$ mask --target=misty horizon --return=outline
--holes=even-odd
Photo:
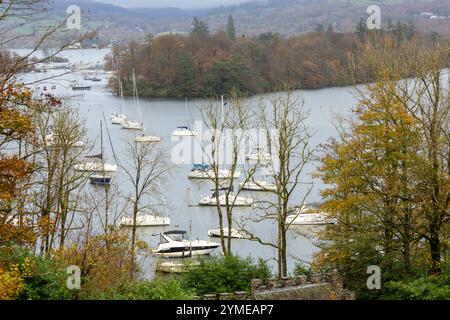
[[[265,1],[263,0],[208,0],[206,4],[204,0],[150,0],[152,1],[144,0],[95,0],[93,1],[104,3],[120,6],[126,8],[138,8],[140,7],[151,8],[174,7],[182,9],[194,9],[207,8],[232,5],[248,2],[254,2]]]

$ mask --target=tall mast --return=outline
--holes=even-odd
[[[100,121],[100,150],[102,157],[102,163],[105,163],[103,153],[103,123],[101,119]]]
[[[121,99],[120,110],[121,115],[123,112],[124,99],[123,92],[123,86],[119,75],[119,90]]]
[[[135,74],[134,67],[132,71],[133,77],[133,83],[135,95],[137,103],[138,108],[139,120],[143,121],[142,120],[142,115],[141,115],[139,99],[138,94],[136,81],[135,76]]]
[[[222,125],[223,127],[224,119],[224,97],[225,96],[221,95],[221,111]]]

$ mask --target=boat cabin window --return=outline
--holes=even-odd
[[[172,240],[177,241],[188,240],[187,236],[187,232],[175,232],[173,233],[166,233],[166,236],[170,237]]]

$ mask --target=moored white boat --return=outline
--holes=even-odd
[[[235,194],[231,191],[228,195],[228,203],[229,205],[238,206],[250,206],[252,205],[254,201],[252,198],[248,198],[234,195]],[[217,206],[217,201],[216,194],[215,192],[209,196],[205,197],[199,201],[199,205],[202,206]],[[226,206],[227,200],[227,195],[223,192],[220,193],[218,197],[218,201],[221,207],[222,206]]]
[[[121,126],[123,129],[136,130],[143,130],[143,124],[139,122],[127,119],[121,122]]]
[[[220,244],[211,241],[203,240],[191,240],[187,239],[187,231],[173,230],[175,231],[160,232],[160,242],[157,249],[153,251],[155,255],[170,258],[179,257],[185,257],[197,255],[208,255],[220,246]]]
[[[196,134],[195,132],[189,129],[189,127],[185,126],[181,126],[174,130],[174,131],[172,134],[172,136],[195,136]]]
[[[194,164],[194,167],[188,175],[189,180],[190,179],[214,179],[216,176],[214,171],[209,165],[203,164]],[[237,179],[239,178],[241,174],[240,170],[235,170],[233,176],[231,170],[223,169],[219,169],[217,173],[217,178],[222,179],[230,179],[232,176]]]
[[[231,231],[231,238],[243,239],[244,237],[244,233],[238,230],[232,228]],[[213,237],[220,237],[220,229],[212,229],[208,230],[208,236]],[[223,236],[227,238],[229,237],[229,232],[228,227],[223,227]]]
[[[298,208],[294,214],[287,215],[286,223],[292,225],[318,225],[335,224],[337,223],[336,219],[330,218],[327,214],[322,212],[318,212],[314,209],[306,206],[302,206],[302,208]]]
[[[54,133],[50,133],[45,136],[46,145],[49,147],[53,147],[62,146],[56,141],[58,141],[57,137]],[[79,148],[83,147],[85,144],[85,142],[80,140],[78,141],[76,141],[71,144],[70,147]]]
[[[116,172],[118,167],[117,165],[103,163],[99,161],[94,162],[86,161],[87,162],[82,162],[78,163],[73,166],[76,171],[93,172]]]
[[[245,154],[244,156],[246,160],[265,161],[270,161],[271,159],[271,154],[269,153],[263,153],[259,151],[259,148],[258,148],[254,151],[256,152]]]
[[[160,142],[161,140],[161,138],[157,136],[147,135],[143,134],[139,136],[136,136],[134,140],[134,141],[140,143],[153,143]]]
[[[246,181],[248,182],[244,182],[240,183],[240,187],[242,190],[255,191],[274,191],[278,190],[276,184],[265,181]]]
[[[112,124],[121,124],[128,119],[126,115],[116,111],[111,114],[111,120]]]
[[[85,85],[76,81],[75,81],[71,84],[72,90],[90,90],[91,88],[91,86],[89,85]]]
[[[169,217],[164,217],[156,215],[148,214],[138,214],[136,218],[136,226],[142,227],[157,226],[169,226],[171,222]],[[120,224],[123,226],[133,226],[134,224],[133,217],[123,217]]]

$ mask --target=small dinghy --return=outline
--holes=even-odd
[[[208,255],[220,246],[220,244],[211,241],[203,240],[189,240],[187,237],[187,232],[182,230],[176,230],[163,232],[155,235],[160,235],[160,242],[157,249],[153,251],[155,255],[169,258],[194,256],[195,255]]]

